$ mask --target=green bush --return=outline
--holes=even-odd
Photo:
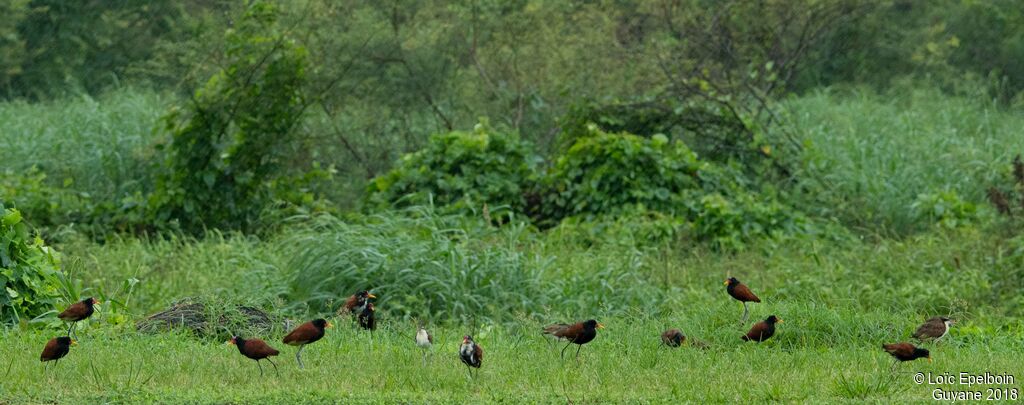
[[[506,208],[516,212],[523,212],[525,205],[524,193],[528,188],[533,175],[530,165],[529,146],[513,134],[506,134],[492,130],[485,123],[481,123],[470,133],[460,131],[433,135],[425,149],[414,153],[405,155],[393,170],[372,180],[368,187],[368,199],[371,204],[378,207],[434,204],[452,207],[463,211],[480,209],[486,204],[493,208]]]
[[[6,208],[0,203],[0,247],[0,282],[5,286],[4,291],[0,291],[0,322],[10,325],[26,322],[54,310],[57,300],[61,297],[60,264],[60,255],[40,238],[31,236],[27,225],[22,219],[21,213],[17,209]]]
[[[275,200],[275,187],[289,183],[283,173],[283,161],[289,148],[296,140],[296,129],[306,106],[303,89],[306,79],[307,52],[277,23],[278,11],[270,2],[252,2],[238,24],[226,32],[225,67],[206,82],[185,107],[173,110],[164,118],[173,138],[167,147],[166,172],[158,179],[156,189],[149,201],[158,223],[177,221],[183,230],[200,234],[209,228],[251,230],[257,227],[259,214]]]
[[[937,193],[923,193],[918,195],[911,208],[917,217],[926,222],[937,224],[949,228],[953,228],[967,224],[977,219],[977,208],[975,204],[965,201],[953,190],[945,190]]]

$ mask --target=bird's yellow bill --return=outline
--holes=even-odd
[[[778,319],[777,321],[778,323],[782,323],[784,321],[782,319]]]
[[[333,326],[333,324],[329,322],[327,322],[326,327],[327,328],[332,328]]]
[[[598,323],[596,327],[596,328],[601,329],[605,328],[604,327],[604,325],[600,323]]]
[[[723,285],[727,285],[729,284],[729,280],[728,279],[724,281]]]
[[[235,343],[236,342],[232,339],[230,340],[229,340],[224,344],[230,345],[234,345]]]
[[[367,294],[368,298],[377,298],[376,296],[372,294],[368,294],[368,296]]]
[[[77,341],[76,340],[72,340],[70,344],[73,346],[76,346],[77,345]]]
[[[932,363],[932,359],[929,355],[928,359],[929,363]]]

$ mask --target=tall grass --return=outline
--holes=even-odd
[[[154,92],[127,89],[110,93],[97,99],[86,96],[33,104],[19,101],[0,104],[0,172],[7,168],[21,173],[33,166],[39,167],[57,185],[68,185],[75,190],[96,195],[121,195],[125,192],[138,190],[138,182],[145,178],[149,163],[154,157],[150,147],[157,135],[154,130],[159,117],[165,112],[170,100],[165,96]]]
[[[1024,140],[1020,128],[1024,128],[1024,116],[1018,112],[1003,110],[987,101],[947,96],[930,88],[899,89],[881,95],[865,90],[839,91],[824,90],[787,101],[797,132],[803,135],[807,143],[801,169],[796,176],[819,202],[820,215],[839,217],[845,224],[887,234],[904,234],[924,228],[910,207],[919,194],[952,190],[968,201],[985,205],[985,189],[995,183],[1015,154],[1024,153]]]

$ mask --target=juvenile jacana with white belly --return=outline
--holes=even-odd
[[[356,293],[348,297],[343,305],[338,309],[337,313],[340,315],[347,315],[356,316],[362,312],[370,299],[374,299],[377,297],[365,290]]]
[[[731,277],[723,282],[727,287],[728,294],[743,304],[744,312],[740,323],[743,324],[747,321],[749,315],[748,302],[760,303],[761,301],[747,286],[734,277]]]
[[[898,363],[912,361],[921,358],[927,358],[930,363],[932,360],[929,351],[926,349],[915,347],[912,343],[900,342],[902,343],[886,344],[882,345],[883,349],[895,359],[892,368],[895,368]]]
[[[305,345],[313,343],[324,337],[326,328],[332,328],[332,324],[323,319],[317,319],[304,323],[298,326],[282,339],[283,343],[294,346],[300,346],[296,354],[296,359],[300,368],[304,368],[301,358],[301,353]]]
[[[423,349],[423,361],[425,365],[427,352],[432,348],[433,338],[431,334],[425,329],[423,324],[421,323],[417,327],[417,332],[414,339],[417,346]]]
[[[747,341],[763,342],[774,335],[776,328],[776,323],[780,323],[783,321],[774,315],[771,315],[763,321],[757,323],[749,330],[747,334],[741,337],[742,340]]]
[[[564,358],[564,352],[571,344],[575,344],[579,345],[576,355],[578,361],[580,350],[583,344],[589,343],[597,336],[597,329],[601,329],[605,326],[592,319],[586,321],[570,325],[558,323],[549,325],[543,329],[542,333],[554,336],[559,339],[566,339],[568,342],[561,352],[561,358]]]
[[[238,336],[233,336],[227,343],[237,346],[240,353],[246,357],[256,361],[260,371],[260,375],[263,376],[263,371],[259,361],[265,359],[273,365],[276,374],[278,372],[276,365],[270,358],[272,356],[277,356],[280,352],[268,345],[265,341],[256,338],[248,339],[244,339]]]
[[[467,365],[467,369],[472,376],[472,369],[474,368],[478,369],[482,366],[483,352],[482,347],[475,342],[470,335],[465,335],[459,350],[459,357],[462,362]]]
[[[78,343],[69,337],[65,336],[66,337],[56,337],[49,340],[44,347],[40,357],[40,361],[43,362],[45,368],[45,362],[53,361],[55,365],[70,352],[70,347]]]
[[[932,317],[917,328],[912,337],[921,341],[932,340],[938,341],[939,340],[948,334],[950,326],[955,323],[954,321],[949,318],[943,317]]]
[[[58,315],[58,318],[66,322],[70,323],[67,336],[71,337],[77,323],[92,316],[95,311],[94,305],[101,303],[93,297],[89,297],[70,306]],[[73,338],[77,339],[77,333],[75,333]]]

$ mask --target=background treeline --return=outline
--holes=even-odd
[[[624,309],[673,285],[667,263],[703,263],[703,259],[677,256],[686,251],[736,252],[792,240],[815,252],[820,241],[839,244],[865,240],[937,250],[950,239],[997,250],[995,264],[964,273],[956,263],[957,276],[1011,280],[978,290],[971,303],[1004,301],[1018,285],[1024,243],[1016,231],[1024,203],[1024,165],[1011,163],[1021,147],[1024,73],[1024,10],[1014,1],[781,0],[749,1],[272,1],[13,0],[0,5],[0,202],[5,208],[3,241],[24,253],[4,258],[4,266],[28,266],[38,277],[13,287],[14,319],[93,287],[112,295],[131,294],[139,277],[149,281],[143,301],[152,307],[201,288],[163,279],[161,259],[205,261],[207,271],[230,273],[231,263],[245,263],[244,285],[264,286],[268,277],[284,288],[259,298],[283,299],[311,312],[330,310],[332,298],[372,282],[384,290],[434,283],[428,296],[393,296],[390,308],[406,317],[423,310],[464,316],[487,312],[487,293],[518,303],[489,312],[505,314],[546,305],[501,289],[480,292],[479,286],[523,285],[534,293],[556,285],[566,297],[583,290],[606,294],[578,299],[574,305]],[[101,276],[103,288],[68,276],[84,263],[28,254],[46,245],[35,233],[75,253],[89,252],[92,267],[117,268]],[[107,254],[153,272],[144,276],[94,260]],[[293,249],[269,258],[255,252],[279,242]],[[796,247],[784,261],[799,269],[809,253]],[[254,255],[223,258],[216,248],[230,245]],[[599,281],[610,277],[631,286],[614,289]],[[914,297],[936,306],[946,297]],[[576,257],[553,259],[553,252],[573,252]],[[936,229],[956,235],[920,236]],[[900,285],[918,285],[910,275]]]

